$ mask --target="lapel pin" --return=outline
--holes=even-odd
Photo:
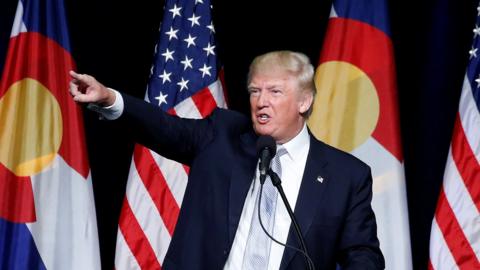
[[[321,183],[323,183],[324,179],[323,177],[319,176],[317,177],[317,181],[319,181]]]

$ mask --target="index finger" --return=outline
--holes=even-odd
[[[75,72],[76,71],[70,70],[69,73],[72,78],[76,80],[80,80],[81,81],[83,79],[83,75]]]
[[[84,84],[87,85],[92,85],[95,81],[93,77],[86,74],[80,74],[75,72],[71,70],[70,73],[71,76],[75,82],[79,82]]]

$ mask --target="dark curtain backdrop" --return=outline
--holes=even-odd
[[[424,1],[390,1],[390,12],[392,35],[396,56],[402,135],[404,149],[413,261],[415,269],[427,269],[429,233],[450,141],[454,117],[456,112],[475,22],[477,0],[428,0]],[[138,97],[143,98],[163,10],[163,1],[120,1],[66,0],[74,59],[80,72],[89,73],[105,84]],[[245,89],[245,81],[248,65],[254,56],[270,50],[283,49],[302,51],[310,57],[313,63],[317,64],[332,0],[316,1],[214,1],[214,21],[217,32],[219,54],[224,64],[230,108],[248,113],[248,101]],[[85,110],[86,135],[93,178],[103,269],[113,269],[113,262],[118,218],[123,198],[133,145],[127,131],[112,123],[98,120],[96,115]],[[0,70],[3,65],[17,0],[3,0],[0,9]]]

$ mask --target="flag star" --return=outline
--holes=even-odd
[[[207,52],[207,56],[211,55],[209,54],[215,55],[214,50],[214,48],[217,46],[212,46],[210,45],[212,44],[208,43],[207,47],[203,48],[203,50]]]
[[[182,77],[180,82],[179,82],[176,84],[180,86],[180,93],[184,88],[187,89],[188,89],[187,83],[188,85],[189,80],[184,80],[184,78]]]
[[[178,29],[174,30],[171,26],[170,29],[167,33],[166,31],[165,34],[169,36],[169,41],[173,38],[178,39],[177,34],[175,34],[179,31]]]
[[[168,96],[168,94],[164,95],[161,91],[160,94],[157,98],[156,96],[155,99],[159,101],[158,104],[159,107],[160,105],[161,107],[162,103],[168,104],[166,100],[166,99]]]
[[[207,27],[209,29],[210,29],[211,32],[215,33],[215,29],[212,21]]]
[[[171,81],[170,77],[172,73],[171,72],[167,73],[165,69],[163,72],[164,73],[158,76],[162,79],[162,83],[163,85],[166,81],[171,82]]]
[[[185,42],[187,42],[187,48],[188,48],[192,45],[196,46],[195,41],[195,39],[198,37],[192,37],[189,33],[188,38],[184,39]]]
[[[480,16],[480,4],[477,8],[478,13],[477,16]]]
[[[195,0],[195,4],[199,3],[203,4],[203,0]]]
[[[473,48],[470,50],[469,49],[470,59],[475,58],[477,57],[477,53],[476,53],[478,49],[478,48],[471,47]]]
[[[196,25],[200,26],[199,21],[199,20],[201,17],[202,16],[197,16],[196,18],[195,14],[192,14],[192,17],[188,18],[188,20],[192,22],[191,28],[192,27],[195,25]]]
[[[173,56],[172,56],[175,51],[169,51],[169,49],[167,48],[165,53],[161,53],[163,54],[161,55],[165,57],[165,63],[166,61],[167,63],[170,58],[173,62],[174,60]]]
[[[477,88],[479,88],[480,86],[480,74],[479,74],[477,79],[475,79],[475,82],[477,82]]]
[[[180,10],[183,8],[181,7],[177,7],[175,3],[174,8],[168,10],[172,13],[172,17],[173,19],[178,15],[180,17],[181,17]]]
[[[473,28],[474,38],[478,36],[479,34],[480,36],[480,27],[477,25],[475,25],[475,29],[474,30]]]
[[[205,75],[211,76],[210,69],[212,68],[211,66],[207,66],[205,63],[202,68],[198,69],[202,72],[202,77],[203,79]]]
[[[190,58],[189,60],[188,56],[185,56],[185,60],[179,61],[184,65],[184,69],[185,71],[188,67],[192,68],[192,65],[191,63],[193,59],[194,58]]]

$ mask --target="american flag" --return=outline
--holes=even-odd
[[[457,114],[443,181],[431,230],[430,245],[430,260],[429,269],[480,269],[480,150],[480,51],[478,51],[480,47],[480,7],[479,5],[476,25],[473,31],[474,37],[473,46],[469,52],[470,58],[465,77],[459,105],[459,110]]]
[[[145,99],[172,114],[188,118],[204,118],[216,107],[226,107],[223,88],[218,76],[221,70],[216,51],[215,32],[211,15],[212,7],[209,0],[168,0],[165,4],[163,19],[160,29],[159,41],[155,49],[155,57]],[[160,269],[171,239],[179,213],[188,177],[188,167],[171,160],[164,158],[140,145],[136,145],[133,156],[125,197],[119,222],[115,263],[116,269]]]

